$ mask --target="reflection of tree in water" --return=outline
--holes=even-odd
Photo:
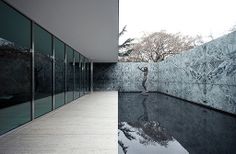
[[[173,139],[171,135],[169,135],[165,129],[161,127],[159,123],[155,121],[152,121],[148,122],[141,122],[127,123],[134,128],[137,128],[138,130],[137,134],[141,136],[143,139],[139,141],[142,144],[146,145],[153,144],[157,143],[163,146],[167,147],[169,141],[172,141]]]
[[[127,152],[128,146],[125,146],[123,142],[120,140],[118,140],[118,143],[121,147],[124,154],[128,153]]]
[[[130,130],[130,129],[125,127],[125,122],[119,122],[118,126],[119,130],[121,130],[126,137],[127,139],[131,140],[135,139],[134,135],[133,137],[131,133],[135,131]]]
[[[131,140],[136,139],[131,133],[135,131],[130,130],[130,129],[125,127],[125,122],[119,122],[118,125],[118,129],[124,134],[127,139]],[[118,144],[120,145],[122,149],[124,154],[128,153],[127,152],[128,146],[125,146],[123,142],[120,140],[118,140]],[[118,131],[118,137],[119,135],[120,131],[119,133]]]
[[[144,110],[143,115],[141,115],[137,120],[139,121],[133,122],[119,122],[118,127],[119,130],[118,137],[122,131],[125,137],[131,141],[132,140],[136,140],[136,139],[133,134],[135,134],[134,133],[140,137],[139,139],[139,143],[145,145],[145,146],[150,145],[154,145],[157,143],[162,146],[168,147],[168,142],[173,140],[173,137],[167,133],[167,131],[163,128],[161,127],[159,122],[155,121],[148,121],[148,113],[146,105],[146,101],[147,97],[144,96],[142,102],[143,108]],[[124,154],[126,154],[128,149],[128,146],[125,146],[123,142],[120,140],[119,139],[118,143],[121,147],[123,151]]]

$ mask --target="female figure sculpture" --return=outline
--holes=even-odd
[[[138,67],[138,69],[142,71],[143,73],[144,71],[144,77],[143,78],[142,85],[145,91],[141,92],[143,93],[147,93],[148,92],[146,87],[146,83],[148,74],[148,68],[146,67],[140,67],[142,68]]]

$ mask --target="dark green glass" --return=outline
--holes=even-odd
[[[84,96],[85,92],[85,58],[83,55],[82,60],[82,93]]]
[[[86,57],[85,62],[85,73],[86,71],[85,76],[85,84],[86,82],[85,89],[85,93],[89,92],[88,91],[88,60]]]
[[[79,88],[80,94],[79,92],[80,97],[81,97],[83,93],[82,92],[83,83],[82,80],[82,56],[80,53],[79,62],[79,84],[80,84]]]
[[[87,60],[87,92],[91,91],[90,90],[90,63],[88,59]]]
[[[56,38],[54,38],[55,48],[55,107],[57,108],[65,104],[64,98],[65,96],[65,77],[64,54],[64,46],[65,46],[63,42]]]
[[[75,52],[75,87],[74,91],[75,99],[80,97],[80,54],[77,52]]]
[[[25,17],[4,3],[5,2],[0,1],[0,17],[1,21],[0,26],[0,135],[1,135],[12,129],[13,129],[31,120],[31,64],[31,60],[32,54],[30,53],[31,35],[30,36],[31,28],[31,22]]]
[[[74,88],[74,63],[73,65],[74,61],[74,51],[71,47],[67,46],[66,45],[67,59],[67,88],[66,97],[67,103],[68,103],[74,100],[74,96],[73,98],[74,92],[73,94]]]
[[[12,42],[14,45],[15,46],[22,48],[27,48],[29,49],[31,45],[31,36],[30,38],[31,31],[30,27],[31,25],[31,21],[4,3],[5,2],[0,1],[0,17],[1,21],[0,28],[0,34],[1,38],[3,38]]]
[[[52,35],[45,30],[39,26],[35,24],[34,27],[34,31],[35,35],[34,39],[35,43],[35,51],[37,51],[47,56],[51,56],[52,54]]]
[[[36,118],[49,112],[52,110],[52,35],[39,26],[35,24],[34,25],[34,34],[35,54],[34,52],[35,58],[35,66],[34,70],[35,74],[35,116]]]

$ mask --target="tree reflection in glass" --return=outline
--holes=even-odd
[[[22,47],[18,45],[14,42],[12,42],[0,37],[0,135],[6,132],[27,122],[30,121],[30,112],[31,90],[31,54],[29,48]]]

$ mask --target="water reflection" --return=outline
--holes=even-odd
[[[151,93],[147,96],[143,96],[137,93],[119,93],[119,153],[135,154],[140,153],[192,153],[196,154],[203,153],[234,153],[236,145],[236,118],[231,116],[227,115],[195,105],[189,103],[178,99],[157,93]]]
[[[177,145],[178,143],[170,134],[169,135],[165,129],[166,128],[161,127],[159,123],[154,121],[150,121],[152,122],[119,122],[118,128],[119,130],[118,134],[119,138],[118,142],[120,147],[122,148],[123,153],[127,153],[130,146],[131,150],[128,152],[135,150],[137,150],[136,148],[137,146],[142,147],[141,149],[146,153],[147,153],[147,151],[158,151],[158,148],[163,147],[162,150],[165,149],[165,153],[168,153],[169,143],[172,142],[176,142]],[[179,144],[178,148],[182,149],[184,154],[186,151]],[[144,149],[149,148],[148,150]]]
[[[159,152],[161,151],[165,153],[169,153],[173,152],[172,149],[176,148],[182,152],[180,153],[187,153],[187,151],[167,132],[165,128],[161,127],[160,123],[156,121],[149,121],[148,114],[147,106],[146,106],[148,96],[140,95],[139,95],[138,99],[141,103],[143,110],[143,112],[137,117],[137,121],[127,122],[119,122],[118,125],[118,134],[119,138],[118,142],[119,146],[122,150],[123,151],[119,150],[119,153],[125,153],[123,154],[130,153],[148,153]],[[171,145],[174,143],[179,146],[176,146],[175,148]],[[172,144],[171,144],[168,143],[172,142]],[[170,145],[171,147],[167,146]]]

